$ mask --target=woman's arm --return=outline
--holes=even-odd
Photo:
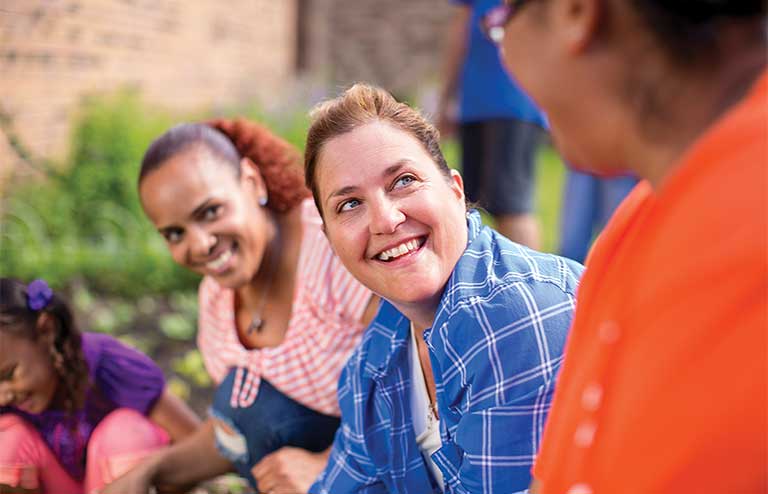
[[[460,73],[466,56],[468,37],[468,26],[472,13],[471,7],[467,5],[456,6],[456,11],[448,29],[443,65],[443,85],[440,92],[437,125],[443,138],[451,136],[455,132],[456,116],[456,110],[454,105],[457,91],[459,86]]]
[[[190,435],[175,444],[156,453],[126,474],[114,481],[102,491],[102,494],[147,494],[152,485],[163,489],[180,487],[186,488],[197,483],[234,470],[232,464],[220,454],[215,445],[214,429],[212,420],[208,419]]]
[[[191,434],[200,426],[201,422],[199,418],[182,400],[171,393],[166,387],[148,414],[148,418],[167,432],[174,443]]]

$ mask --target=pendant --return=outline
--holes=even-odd
[[[247,329],[247,333],[250,334],[254,332],[260,332],[263,325],[265,321],[259,316],[255,314],[252,320]]]

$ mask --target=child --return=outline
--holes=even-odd
[[[136,465],[149,453],[190,433],[198,425],[198,419],[186,405],[166,392],[162,372],[148,357],[122,344],[110,336],[96,333],[80,333],[64,300],[54,293],[42,279],[26,285],[11,278],[0,278],[0,445],[0,491],[66,494],[90,493],[101,488]]]

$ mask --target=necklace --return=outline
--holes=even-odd
[[[439,420],[437,408],[436,403],[432,402],[430,398],[430,400],[427,411],[427,430],[432,430],[437,424]]]
[[[268,267],[267,279],[262,289],[257,307],[252,313],[252,318],[246,332],[249,336],[254,332],[259,333],[264,325],[265,324],[265,320],[262,315],[263,310],[266,304],[268,294],[276,271],[278,262],[272,262]],[[279,229],[275,239],[279,241]],[[263,257],[262,264],[266,261]]]

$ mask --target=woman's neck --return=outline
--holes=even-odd
[[[662,81],[668,86],[658,102],[664,111],[654,114],[641,115],[628,125],[635,129],[627,134],[635,137],[627,139],[623,159],[626,167],[642,178],[648,179],[656,190],[672,172],[683,155],[703,133],[745,96],[766,66],[765,43],[757,45],[757,49],[730,50],[734,55],[723,59],[718,70],[704,70],[681,75],[673,82],[669,80]]]
[[[393,303],[394,306],[404,315],[408,318],[417,330],[417,334],[421,334],[426,329],[431,327],[439,305],[440,295],[426,301],[421,301],[414,303]]]

